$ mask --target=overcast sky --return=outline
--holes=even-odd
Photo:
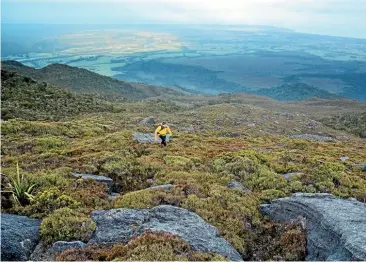
[[[223,0],[219,1],[213,0],[2,0],[2,23],[73,24],[144,24],[148,23],[197,24],[250,24],[269,25],[289,28],[300,32],[366,38],[366,0]]]

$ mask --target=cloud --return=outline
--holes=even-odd
[[[366,12],[365,0],[222,0],[218,1],[212,0],[3,0],[3,13],[5,21],[36,22],[62,23],[66,20],[70,23],[174,23],[201,24],[255,24],[279,26],[305,32],[349,36],[366,37],[366,33],[364,29],[364,16]],[[27,12],[19,12],[19,8],[28,7]]]

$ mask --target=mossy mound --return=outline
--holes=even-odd
[[[192,249],[189,244],[180,238],[166,233],[146,233],[132,240],[127,244],[116,244],[112,246],[95,246],[91,245],[84,249],[73,249],[65,251],[56,257],[56,261],[86,261],[90,260],[105,261],[157,261],[227,261],[224,257],[218,254],[197,252]]]

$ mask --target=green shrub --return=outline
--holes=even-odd
[[[59,189],[55,188],[51,188],[44,191],[38,192],[32,200],[30,205],[25,208],[25,213],[33,217],[43,217],[51,213],[55,210],[66,207],[71,208],[76,208],[80,206],[80,203],[73,199],[71,196],[63,194]]]
[[[193,194],[189,195],[183,202],[181,206],[190,210],[198,214],[207,222],[217,227],[222,235],[227,240],[238,250],[243,254],[247,252],[252,244],[253,246],[254,234],[250,229],[250,227],[259,225],[261,217],[260,213],[258,209],[259,203],[257,199],[252,195],[248,195],[239,191],[233,191],[222,186],[214,185],[210,188],[209,198],[199,198]]]
[[[37,145],[36,149],[41,152],[46,151],[50,149],[58,148],[63,146],[67,143],[58,137],[54,136],[49,136],[47,137],[42,137],[36,138],[36,141]]]
[[[136,190],[148,187],[146,180],[153,177],[157,173],[159,169],[154,166],[150,165],[145,165],[139,162],[134,158],[121,158],[120,159],[112,160],[108,161],[102,165],[101,169],[103,173],[114,180],[117,193],[118,192],[127,192]]]
[[[166,156],[164,159],[165,163],[169,165],[173,165],[182,166],[184,167],[189,166],[193,164],[191,160],[188,158],[180,156]]]
[[[273,189],[269,189],[267,190],[263,190],[260,194],[260,199],[264,201],[269,202],[272,200],[284,197],[287,195],[282,191],[277,190]]]
[[[63,190],[71,186],[73,179],[66,178],[68,177],[62,173],[56,171],[48,172],[50,171],[42,173],[37,173],[31,176],[32,182],[36,184],[36,189],[39,193],[39,191],[43,191],[52,188],[56,188],[60,190]]]
[[[128,193],[119,197],[115,200],[114,205],[117,208],[148,208],[164,204],[179,206],[181,202],[185,197],[184,191],[180,187],[176,187],[171,190],[167,191],[163,190],[141,190]]]
[[[62,208],[55,211],[50,215],[43,220],[41,224],[40,232],[42,240],[46,243],[50,244],[57,241],[68,241],[79,240],[85,242],[89,240],[92,234],[96,227],[95,223],[87,216],[83,214],[69,208]]]

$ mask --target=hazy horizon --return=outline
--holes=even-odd
[[[296,32],[313,34],[357,38],[366,38],[366,32],[363,28],[363,17],[366,12],[366,7],[361,0],[300,0],[295,2],[287,0],[228,0],[224,2],[203,0],[204,1],[182,0],[96,0],[92,1],[80,0],[73,1],[69,0],[60,1],[30,0],[3,0],[1,4],[2,10],[2,25],[9,24],[35,24],[52,25],[56,24],[65,25],[75,24],[82,25],[144,25],[148,24],[195,25],[253,25],[270,26],[289,29]]]

